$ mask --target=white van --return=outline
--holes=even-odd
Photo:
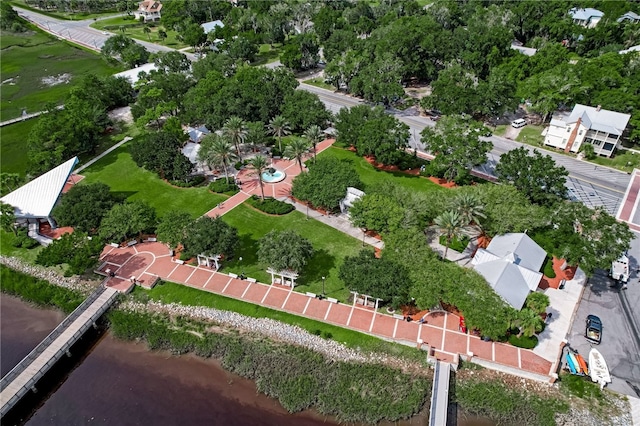
[[[527,124],[526,120],[522,119],[517,119],[511,122],[512,127],[517,128],[519,128],[524,126]]]

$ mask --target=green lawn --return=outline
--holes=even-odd
[[[143,24],[134,20],[130,17],[122,16],[101,20],[91,24],[91,27],[101,30],[105,30],[115,34],[123,34],[132,38],[154,43],[177,49],[188,47],[187,45],[177,39],[178,33],[174,30],[164,27],[157,22],[153,23]],[[165,41],[158,37],[158,31],[163,28],[167,34]],[[143,30],[144,26],[148,26],[151,31],[150,35],[145,34]],[[120,31],[120,26],[126,26],[124,33]]]
[[[303,83],[329,90],[335,91],[336,89],[335,87],[329,84],[325,83],[324,78],[314,78],[303,81]]]
[[[17,173],[24,177],[27,167],[27,154],[26,150],[27,144],[27,138],[33,126],[38,122],[38,118],[34,118],[27,121],[19,122],[6,126],[0,128],[0,171],[10,173]]]
[[[3,230],[0,230],[0,254],[13,257],[19,258],[33,265],[38,254],[44,247],[42,246],[38,246],[32,249],[17,248],[13,246],[13,244],[16,238],[12,232],[7,232]]]
[[[4,121],[20,116],[23,109],[32,112],[43,110],[48,102],[60,104],[77,80],[88,74],[93,74],[102,76],[111,75],[119,70],[107,64],[99,55],[73,46],[41,32],[29,32],[19,34],[1,32],[0,45],[2,56],[0,70],[2,85],[0,96],[0,120]],[[47,83],[42,79],[60,77],[57,84]]]
[[[535,146],[543,146],[544,138],[541,133],[545,127],[540,126],[528,125],[521,129],[519,134],[516,138],[516,141],[527,144]]]
[[[636,168],[640,168],[640,154],[639,154],[621,149],[618,150],[613,158],[607,158],[598,156],[588,161],[601,165],[615,168],[628,173],[632,172]]]
[[[40,14],[63,20],[82,20],[96,18],[113,15],[119,13],[119,12],[115,10],[98,13],[91,13],[89,10],[76,12],[66,12],[48,11],[34,7],[28,4],[23,0],[12,0],[11,3],[13,3],[17,6]]]
[[[345,302],[349,294],[348,289],[338,277],[338,270],[346,256],[355,255],[362,247],[362,243],[358,240],[331,227],[313,219],[307,220],[305,214],[295,211],[283,216],[271,216],[258,211],[244,203],[222,216],[224,221],[238,229],[241,242],[234,259],[228,263],[223,264],[224,272],[244,273],[248,276],[255,278],[262,282],[270,283],[270,275],[266,273],[266,265],[260,265],[257,259],[258,240],[270,231],[290,229],[294,230],[311,242],[315,253],[301,274],[299,281],[299,291],[320,294],[322,290],[322,276],[325,276],[325,291],[328,297],[333,297]],[[240,256],[243,260],[239,261]]]
[[[283,44],[278,43],[273,45],[273,47],[269,44],[261,44],[255,61],[250,65],[262,65],[274,62],[278,60],[283,49]]]
[[[88,183],[101,182],[110,185],[112,192],[125,194],[129,200],[143,200],[156,209],[157,215],[162,216],[170,210],[181,210],[189,212],[194,218],[202,215],[228,197],[211,193],[206,187],[190,188],[178,188],[170,185],[159,178],[156,174],[138,167],[132,159],[128,151],[128,143],[112,152],[81,173],[87,177],[82,182]]]
[[[430,192],[436,190],[446,191],[446,189],[437,185],[426,178],[422,177],[409,175],[399,172],[387,172],[376,169],[363,158],[350,151],[336,147],[332,147],[319,154],[320,157],[333,157],[341,159],[349,159],[353,162],[362,182],[366,185],[374,185],[386,181],[391,181],[402,187],[419,192]]]
[[[505,135],[508,125],[500,125],[496,126],[492,133],[497,136],[501,136],[501,137]]]
[[[180,303],[184,305],[212,307],[219,310],[232,311],[254,318],[270,318],[281,322],[298,326],[312,333],[322,332],[331,333],[332,339],[353,348],[359,348],[365,352],[381,352],[396,356],[404,356],[414,360],[425,361],[422,352],[406,346],[389,342],[361,333],[314,320],[233,299],[181,285],[166,282],[148,291],[137,287],[133,293],[133,298],[148,296],[152,299],[161,301],[165,303]]]

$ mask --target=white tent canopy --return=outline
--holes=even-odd
[[[16,219],[24,218],[28,219],[33,218],[48,218],[60,195],[71,173],[78,162],[78,158],[75,157],[60,165],[26,184],[0,199],[0,201],[13,206],[15,210]]]

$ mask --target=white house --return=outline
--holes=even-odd
[[[201,24],[201,28],[202,27],[205,34],[207,34],[212,31],[219,27],[224,29],[224,23],[220,20],[216,20],[214,21],[208,22]]]
[[[529,293],[537,289],[543,274],[539,272],[546,258],[547,253],[526,234],[522,233],[511,233],[493,238],[486,249],[478,249],[472,261],[475,270],[482,275],[496,293],[511,306],[518,310],[522,308]]]
[[[579,152],[583,143],[589,143],[593,145],[595,154],[610,157],[619,145],[621,137],[630,119],[630,115],[606,110],[599,107],[593,107],[576,104],[570,115],[558,113],[553,117],[545,137],[545,145],[551,146],[562,149],[566,152]]]
[[[142,17],[145,22],[150,21],[155,21],[161,19],[161,15],[162,3],[152,0],[145,0],[140,2],[136,11],[134,11],[134,18],[139,21]]]
[[[629,11],[616,20],[618,21],[616,22],[630,21],[628,22],[635,23],[640,23],[640,15],[637,14],[631,11]]]
[[[580,25],[587,28],[591,28],[595,27],[604,15],[604,13],[596,9],[590,8],[582,9],[572,8],[569,12],[573,20],[574,24]]]

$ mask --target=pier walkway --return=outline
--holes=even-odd
[[[447,416],[449,400],[449,387],[451,366],[448,362],[437,361],[435,366],[431,399],[430,415],[429,426],[439,426],[447,424]]]
[[[4,417],[11,408],[26,394],[31,390],[35,390],[35,385],[44,375],[69,349],[95,322],[113,303],[119,293],[114,289],[101,285],[77,308],[64,320],[33,350],[8,373],[0,381],[0,417]]]

